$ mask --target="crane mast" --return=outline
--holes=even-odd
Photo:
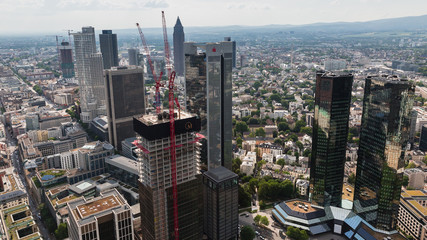
[[[140,27],[139,23],[136,23],[140,36],[142,42],[144,47],[149,65],[151,71],[153,76],[153,80],[155,81],[156,85],[155,84],[156,89],[155,96],[155,100],[156,114],[160,114],[161,111],[160,106],[161,106],[160,99],[160,93],[161,81],[160,83],[163,73],[161,71],[159,77],[157,77],[151,57],[147,42],[146,43],[145,37]]]

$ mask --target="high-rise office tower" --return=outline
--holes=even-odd
[[[211,239],[232,239],[237,236],[236,228],[238,224],[237,199],[237,185],[233,185],[235,176],[231,169],[232,156],[231,147],[232,133],[231,104],[231,95],[232,53],[233,45],[231,40],[217,43],[198,44],[190,42],[184,43],[185,63],[186,95],[187,109],[201,117],[201,133],[207,136],[206,140],[202,142],[202,155],[207,154],[202,158],[207,158],[208,171],[203,174],[204,190],[204,233]]]
[[[118,66],[118,61],[119,63],[118,56],[118,55],[117,35],[112,33],[112,30],[102,30],[102,34],[99,34],[100,47],[102,55],[104,69],[109,69],[114,66]]]
[[[352,74],[346,75],[338,75],[322,72],[316,73],[316,86],[312,149],[312,154],[310,164],[310,182],[309,197],[313,204],[324,207],[331,206],[341,206],[341,199],[342,193],[347,141],[349,116],[353,78]]]
[[[232,85],[231,81],[232,73],[232,42],[227,41],[225,42],[199,44],[188,42],[184,43],[186,82],[186,96],[187,108],[189,112],[194,113],[200,116],[202,122],[201,133],[207,136],[207,149],[208,169],[213,169],[222,165],[231,171],[232,159]],[[197,48],[204,50],[204,53],[198,53]]]
[[[174,239],[174,220],[173,191],[171,171],[170,126],[168,112],[158,115],[145,115],[134,118],[134,127],[140,147],[137,151],[139,166],[139,191],[141,214],[142,240],[161,240]],[[202,180],[199,167],[199,152],[196,134],[200,129],[200,119],[196,116],[181,112],[175,120],[176,152],[176,169],[179,230],[179,239],[202,239],[203,225]]]
[[[80,89],[79,87],[81,112],[80,116],[83,122],[88,123],[99,114],[105,114],[105,96],[102,63],[102,56],[96,52],[95,31],[93,27],[83,27],[81,32],[73,33],[76,59],[76,65],[77,75],[79,82]]]
[[[121,143],[124,139],[135,136],[135,132],[133,130],[133,116],[145,114],[145,91],[143,75],[143,69],[140,67],[129,68],[122,67],[118,68],[114,68],[105,71],[105,81],[107,96],[106,102],[107,108],[108,127],[109,137],[109,142],[121,152]]]
[[[183,27],[179,18],[178,16],[176,23],[174,27],[173,37],[174,55],[174,65],[176,73],[179,77],[184,75],[184,45],[185,37]]]
[[[421,131],[419,143],[419,150],[424,151],[424,152],[427,151],[427,125],[423,125],[421,128]],[[27,123],[27,127],[28,129],[28,125]]]
[[[61,68],[63,75],[64,78],[72,78],[75,76],[74,69],[74,65],[72,57],[72,48],[69,43],[70,42],[62,42],[60,46],[59,47],[61,63]]]
[[[396,229],[397,219],[401,190],[404,165],[404,159],[405,151],[409,137],[411,122],[411,114],[414,98],[414,93],[415,89],[413,84],[406,80],[391,76],[383,75],[385,76],[374,76],[366,78],[365,85],[361,132],[358,156],[354,198],[353,211],[359,215],[375,227],[379,229],[388,231]]]
[[[203,173],[204,195],[204,232],[210,240],[222,240],[237,239],[238,233],[238,175],[227,169],[221,166]]]
[[[86,240],[90,239],[103,240],[134,240],[134,234],[132,214],[131,208],[121,194],[114,188],[113,189],[107,190],[101,193],[100,196],[90,200],[86,200],[85,198],[81,198],[68,202],[67,205],[69,214],[68,231],[71,240]]]
[[[128,49],[129,62],[129,65],[133,65],[135,66],[139,65],[138,62],[138,56],[139,52],[138,49],[133,48],[129,48],[131,49]]]
[[[236,41],[231,41],[231,39],[231,37],[224,37],[224,41],[229,41],[233,42],[232,43],[232,67],[235,68],[236,68],[236,50],[237,52],[236,45]]]

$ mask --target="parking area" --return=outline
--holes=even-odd
[[[270,211],[253,213],[245,212],[240,214],[239,217],[239,225],[246,226],[244,225],[248,225],[250,226],[256,231],[257,235],[258,236],[254,239],[261,240],[266,240],[264,239],[273,240],[277,240],[286,239],[286,237],[283,232],[281,234],[280,230],[282,230],[281,226],[278,226],[280,225],[274,223],[273,219],[271,217],[271,212]],[[254,222],[253,220],[254,218],[257,214],[263,216],[267,216],[269,221],[269,225],[267,229],[262,227],[258,227]]]

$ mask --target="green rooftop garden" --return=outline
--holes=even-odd
[[[49,169],[51,170],[47,170],[39,172],[40,176],[42,177],[46,175],[51,175],[57,177],[63,176],[66,172],[66,170],[61,170]]]

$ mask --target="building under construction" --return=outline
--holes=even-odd
[[[59,45],[59,47],[61,64],[61,68],[63,75],[64,78],[72,78],[75,76],[73,59],[72,56],[72,48],[69,43],[70,42],[62,42],[60,47]]]
[[[135,143],[138,147],[137,151],[139,164],[139,189],[141,216],[142,240],[156,240],[175,239],[174,218],[173,184],[172,171],[170,131],[170,121],[169,114],[165,112],[157,115],[152,114],[135,117],[133,121],[134,129],[137,134],[137,139]],[[181,112],[175,118],[176,173],[179,229],[179,239],[202,239],[203,227],[203,211],[202,176],[199,169],[199,161],[200,157],[198,133],[201,125],[200,118],[190,114]]]

